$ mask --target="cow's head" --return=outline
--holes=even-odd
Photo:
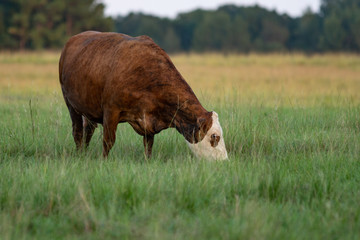
[[[187,143],[191,150],[195,155],[196,157],[209,159],[214,160],[224,160],[228,158],[223,137],[223,132],[218,119],[218,115],[216,112],[212,112],[211,118],[211,126],[206,126],[206,132],[201,131],[203,123],[204,125],[208,121],[198,120],[198,122],[200,131],[196,132],[196,137],[195,141],[191,142],[187,141]],[[200,136],[203,134],[205,136]]]

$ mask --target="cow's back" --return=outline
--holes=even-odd
[[[65,101],[69,104],[79,113],[97,122],[101,122],[105,105],[111,104],[115,101],[124,106],[141,97],[137,88],[145,85],[138,82],[136,75],[142,71],[139,67],[142,63],[138,61],[144,61],[144,51],[135,48],[144,49],[144,45],[148,45],[153,43],[150,38],[144,37],[134,38],[123,34],[111,33],[84,32],[69,39],[62,52],[59,64],[59,71],[60,81]]]

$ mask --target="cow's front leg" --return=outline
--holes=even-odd
[[[107,113],[109,114],[104,114],[103,123],[104,134],[103,137],[103,155],[105,158],[107,157],[110,150],[113,146],[115,142],[116,136],[116,131],[119,120],[118,115],[113,113]]]
[[[150,158],[152,153],[152,148],[154,141],[154,136],[152,135],[145,135],[143,138],[143,143],[144,145],[146,158]]]

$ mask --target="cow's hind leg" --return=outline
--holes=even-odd
[[[97,124],[89,120],[85,117],[83,117],[83,123],[84,131],[85,137],[84,135],[85,141],[85,147],[87,148],[89,145],[90,141],[97,126]]]
[[[104,134],[103,139],[103,155],[105,158],[107,157],[110,150],[113,146],[115,142],[116,136],[116,131],[119,120],[118,115],[113,113],[112,113],[109,112],[104,114],[103,123]]]
[[[82,115],[77,113],[73,107],[69,104],[67,104],[70,115],[72,122],[72,124],[73,132],[72,132],[74,140],[76,145],[76,149],[78,150],[80,149],[82,145],[83,131],[83,124]]]
[[[143,143],[144,145],[146,158],[150,158],[152,153],[152,148],[154,141],[154,136],[152,135],[147,135],[143,137]]]

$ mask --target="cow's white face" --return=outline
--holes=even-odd
[[[200,158],[204,158],[212,160],[226,160],[228,157],[223,137],[223,132],[218,119],[218,115],[216,112],[212,112],[212,126],[208,131],[203,139],[199,142],[195,144],[186,141],[189,147],[196,157]]]

